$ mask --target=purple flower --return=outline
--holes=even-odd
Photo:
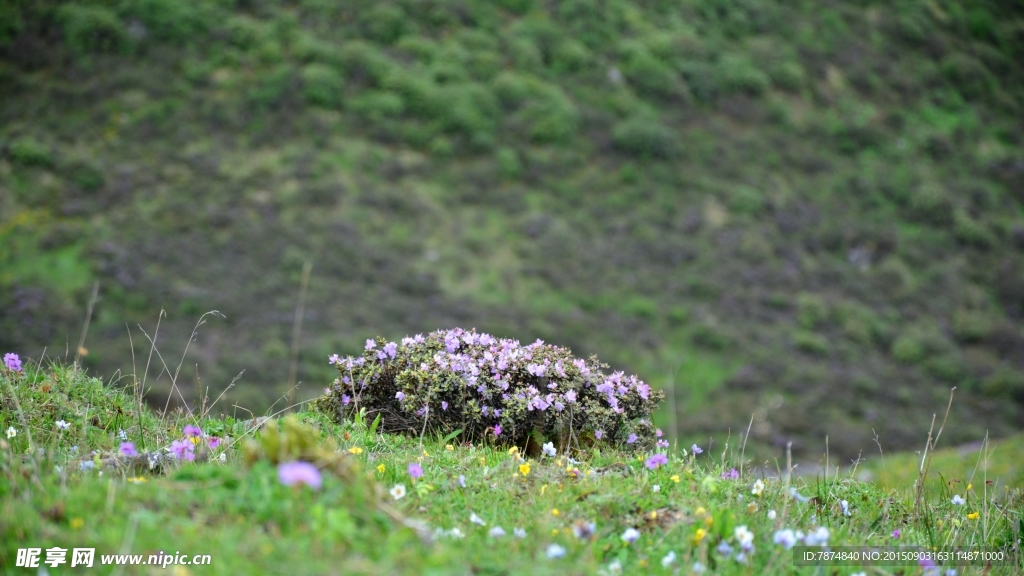
[[[448,402],[446,401],[442,401],[441,406],[443,411],[446,411],[448,407]]]
[[[739,478],[739,473],[734,467],[729,470],[722,473],[721,478],[729,480],[735,480]]]
[[[22,364],[20,359],[18,355],[14,353],[6,353],[4,356],[4,362],[7,369],[16,372],[20,372],[22,369]]]
[[[500,436],[502,429],[500,425],[495,425],[493,429],[494,433],[496,437]]]
[[[693,454],[697,455],[702,453],[703,449],[694,443],[691,447]]]
[[[466,484],[465,475],[460,474],[458,477],[458,481],[459,485],[463,488],[466,488]]]
[[[397,345],[393,342],[388,342],[384,347],[384,351],[387,356],[393,359],[395,358],[397,350]]]
[[[183,430],[184,435],[189,438],[193,437],[197,437],[202,435],[202,431],[199,427],[192,425],[186,425]]]
[[[329,357],[328,363],[329,361],[329,364],[338,364],[342,361],[341,360],[338,354],[334,354]]]
[[[656,430],[656,437],[661,438],[663,435],[663,431],[659,428],[657,429]]]
[[[372,350],[376,347],[376,343],[372,339],[368,339],[366,340],[365,349],[366,351]]]
[[[668,460],[666,455],[658,453],[653,455],[645,461],[645,465],[647,468],[653,470],[657,468],[661,465],[667,464]]]
[[[411,462],[408,467],[408,472],[411,477],[415,479],[422,477],[423,471],[422,466],[417,462]]]
[[[894,538],[900,538],[901,536],[901,530],[897,528],[891,533],[891,537]]]
[[[603,431],[601,430],[596,430],[595,433],[595,438],[599,440],[602,439],[603,435]]]
[[[208,438],[207,442],[210,449],[216,449],[222,443],[222,439],[218,437],[213,436]]]
[[[320,471],[311,463],[299,461],[282,463],[278,467],[278,477],[280,482],[287,486],[295,486],[300,484],[304,484],[317,491],[322,485],[322,477]]]
[[[627,444],[632,444],[636,442],[638,438],[636,434],[632,433],[631,433],[627,439]]]
[[[341,402],[344,406],[345,405],[349,404],[351,401],[351,397],[346,394],[342,394],[341,398]]]
[[[396,394],[395,398],[401,401],[404,399],[405,395],[402,391],[398,391]]]
[[[129,441],[127,442],[122,442],[120,445],[120,453],[124,456],[129,458],[134,457],[139,455],[133,443]]]
[[[171,443],[171,451],[177,459],[181,460],[190,461],[194,460],[194,446],[190,440],[177,440]]]
[[[657,447],[662,448],[666,448],[669,446],[669,442],[667,440],[659,439],[656,443]]]

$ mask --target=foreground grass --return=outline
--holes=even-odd
[[[286,574],[501,574],[691,573],[701,568],[723,574],[856,573],[864,567],[796,567],[791,551],[773,542],[775,531],[788,528],[808,533],[825,526],[830,546],[876,544],[1009,546],[1020,538],[1020,492],[1004,491],[985,502],[976,489],[959,492],[967,501],[958,507],[945,495],[929,494],[920,510],[897,490],[839,475],[823,479],[763,479],[763,470],[745,470],[735,479],[723,479],[723,472],[740,466],[731,453],[697,455],[670,450],[668,463],[650,470],[645,455],[598,446],[576,453],[524,459],[508,447],[464,445],[456,438],[413,438],[377,434],[372,423],[359,421],[336,425],[313,413],[301,413],[287,425],[315,439],[318,450],[328,447],[342,465],[325,467],[321,488],[283,486],[266,448],[259,445],[252,424],[225,418],[155,417],[128,394],[110,388],[72,368],[57,366],[1,375],[0,430],[15,429],[0,446],[0,571],[14,574],[18,548],[52,548],[95,547],[97,566],[104,554],[211,554],[210,566],[175,566],[179,574],[281,573]],[[141,452],[159,450],[181,437],[187,424],[224,440],[212,450],[196,449],[196,462],[165,461],[154,470],[118,455],[121,429]],[[753,550],[741,561],[720,551],[723,542],[736,550],[741,526],[753,534]],[[992,574],[1014,574],[1022,565],[1019,551],[1011,551],[1015,565],[993,567]],[[126,566],[125,573],[149,573],[154,567]],[[400,484],[407,490],[399,500],[388,492]],[[631,527],[640,533],[633,543],[622,538]],[[422,477],[410,476],[414,462],[422,467]],[[67,563],[50,573],[75,572]],[[902,574],[920,573],[916,564]]]

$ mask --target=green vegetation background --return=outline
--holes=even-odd
[[[308,398],[333,378],[326,356],[358,352],[367,337],[402,335],[459,325],[531,341],[538,337],[602,359],[660,386],[675,385],[680,434],[698,438],[751,429],[751,443],[770,448],[794,438],[796,454],[819,454],[828,433],[831,453],[845,459],[874,448],[873,434],[889,449],[916,447],[953,386],[959,388],[943,441],[955,444],[1024,428],[1024,4],[992,1],[776,2],[765,0],[465,0],[335,1],[213,0],[0,1],[0,349],[28,356],[73,354],[93,281],[101,287],[83,362],[108,379],[131,366],[130,328],[137,360],[148,350],[160,308],[168,310],[156,339],[172,371],[200,313],[216,308],[227,316],[202,325],[184,366],[216,392],[245,369],[232,399],[249,407],[264,407],[285,390],[294,312],[303,263],[312,262],[298,377]],[[166,375],[153,391],[162,401]]]

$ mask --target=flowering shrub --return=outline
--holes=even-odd
[[[341,375],[326,391],[326,395],[315,403],[317,408],[339,421],[365,408],[367,419],[380,418],[379,430],[390,432],[450,432],[461,429],[464,438],[477,440],[489,437],[502,442],[523,443],[534,431],[545,437],[583,436],[643,448],[653,445],[655,430],[650,421],[652,410],[665,395],[633,376],[626,376],[620,371],[607,376],[595,356],[587,360],[574,358],[569,350],[539,341],[523,347],[519,342],[457,328],[404,338],[400,344],[379,339],[366,341],[365,352],[359,357],[341,358],[334,354],[328,361],[336,366]]]

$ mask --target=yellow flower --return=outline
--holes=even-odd
[[[423,452],[423,457],[430,457],[430,455],[425,449]]]
[[[967,515],[967,518],[971,520],[975,520],[979,518],[979,513],[977,512],[972,512]]]
[[[693,544],[697,545],[705,538],[707,534],[706,530],[702,528],[698,528],[695,532],[692,538]]]
[[[678,474],[674,475],[673,474],[670,478],[673,482],[678,483],[680,482],[680,478]]]
[[[127,481],[131,483],[142,483],[147,481],[146,477],[139,476],[137,477],[128,478]]]
[[[651,511],[649,516],[652,520],[657,518],[658,514],[657,515],[657,511]]]
[[[349,453],[357,455],[363,453],[363,449],[359,447],[350,447],[348,450]]]
[[[542,485],[540,492],[542,496],[545,493],[548,486],[548,485],[544,484],[546,485]]]
[[[190,437],[189,440],[193,445],[198,445],[200,440],[200,438],[198,437]]]
[[[449,444],[447,444],[445,448],[448,451],[454,451],[454,449],[453,445]]]
[[[481,456],[479,459],[480,465],[486,465],[486,460],[485,458]]]
[[[530,464],[529,462],[525,462],[519,466],[519,470],[521,474],[525,476],[529,474],[530,472]]]
[[[84,521],[81,517],[72,518],[69,522],[69,526],[74,530],[80,530],[84,525]]]
[[[705,524],[709,527],[713,524],[714,520],[713,517],[709,516],[705,518]]]
[[[551,514],[554,516],[558,516],[560,515],[560,511],[556,508],[555,508],[551,510]]]
[[[695,516],[701,518],[699,517],[704,517],[707,513],[706,509],[705,508],[701,506],[696,509],[694,513]]]
[[[970,483],[969,483],[966,488],[967,491],[969,491],[971,490],[973,485]]]
[[[517,446],[513,446],[508,450],[508,454],[510,455],[514,455],[518,453],[519,451],[518,447]]]
[[[384,473],[386,469],[386,468],[385,464],[382,463],[377,466],[377,471],[380,473]]]
[[[557,536],[559,532],[560,531],[556,528],[552,530],[552,536]]]

